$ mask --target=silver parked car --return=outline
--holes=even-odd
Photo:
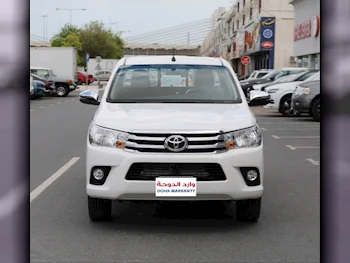
[[[108,81],[111,76],[112,72],[113,71],[107,70],[102,70],[98,72],[94,75],[94,79],[98,81],[98,80],[103,81]]]
[[[320,120],[320,80],[311,81],[305,82],[297,86],[292,96],[292,108],[301,113],[309,113],[311,117],[315,120],[319,122]]]

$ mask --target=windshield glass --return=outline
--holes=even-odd
[[[262,79],[267,79],[274,74],[278,72],[277,70],[273,71],[272,71],[263,76]]]
[[[230,72],[226,67],[220,66],[177,65],[139,65],[135,66],[125,66],[119,69],[112,82],[106,102],[115,103],[126,103],[130,102],[151,103],[240,103],[241,101],[238,88],[233,79]]]
[[[56,76],[54,72],[52,71],[54,70],[50,70],[50,75],[52,76]]]
[[[289,76],[285,76],[275,80],[275,81],[272,82],[274,83],[278,83],[290,81],[294,79],[295,77],[291,75],[287,75]]]
[[[318,72],[314,74],[311,76],[310,76],[306,79],[304,81],[319,80],[320,80],[320,71],[318,71]]]

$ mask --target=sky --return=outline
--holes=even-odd
[[[124,32],[123,36],[128,37],[185,23],[210,17],[217,7],[222,7],[229,8],[233,0],[179,0],[175,1],[165,0],[128,0],[124,1],[110,0],[30,0],[30,33],[43,39],[45,32],[48,38],[50,38],[59,31],[63,25],[69,23],[70,18],[69,11],[57,11],[56,8],[73,9],[86,9],[86,11],[72,11],[72,24],[78,26],[84,25],[90,21],[98,20],[104,23],[108,27],[115,31],[131,31],[129,32]],[[43,15],[47,15],[47,30],[44,30],[44,20]],[[116,26],[110,24],[118,22]]]

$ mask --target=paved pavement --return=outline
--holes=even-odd
[[[319,164],[320,156],[319,123],[312,121],[309,117],[287,118],[256,108],[258,122],[263,129],[264,137],[266,166],[265,189],[261,218],[257,224],[240,223],[235,220],[234,207],[216,203],[207,203],[194,205],[180,204],[167,205],[130,203],[115,204],[113,221],[94,224],[88,219],[84,169],[86,135],[89,123],[97,106],[80,104],[76,91],[65,98],[44,98],[40,100],[31,101],[31,158],[31,172],[30,185],[31,197],[36,197],[31,202],[30,226],[31,230],[31,262],[234,262],[320,262],[320,175]],[[46,181],[47,188],[41,192],[40,185],[49,178],[58,178],[54,181]]]

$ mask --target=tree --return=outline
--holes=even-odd
[[[94,21],[85,25],[80,33],[80,38],[83,48],[84,53],[88,53],[92,57],[100,56],[104,58],[115,59],[120,59],[123,55],[124,44],[121,38],[113,33],[111,30],[105,30],[102,22]]]
[[[124,49],[124,44],[123,40],[119,36],[115,34],[110,30],[105,30],[103,23],[97,21],[93,21],[82,28],[78,28],[74,26],[69,25],[65,25],[59,33],[54,36],[51,42],[51,46],[56,47],[75,47],[78,52],[78,66],[86,66],[85,56],[88,54],[92,57],[100,56],[104,58],[113,59],[118,59],[122,57]]]

